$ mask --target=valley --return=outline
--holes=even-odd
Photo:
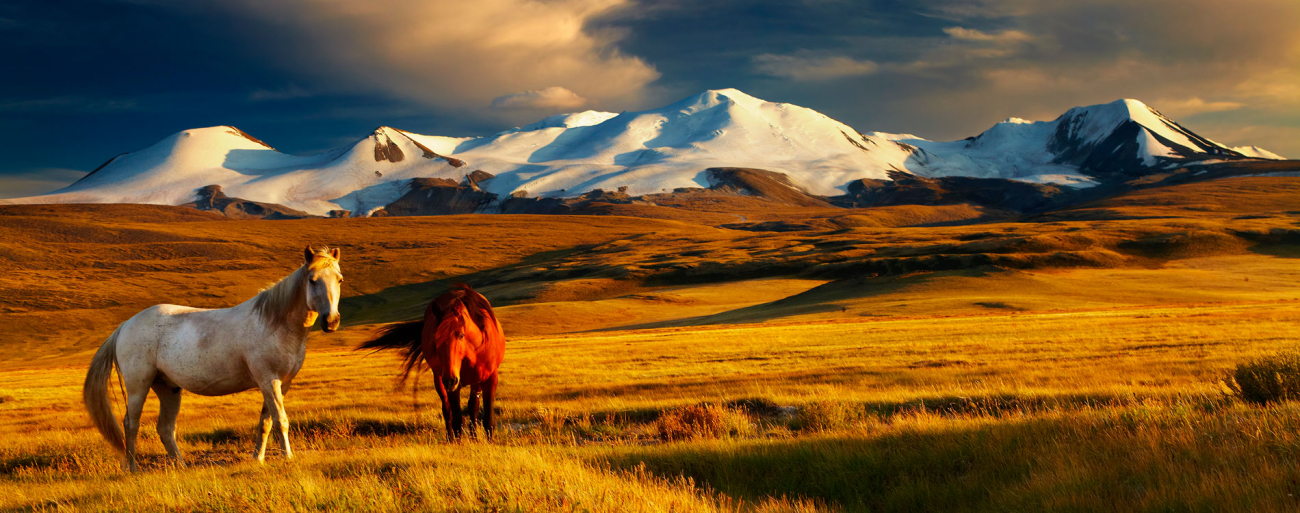
[[[1300,409],[1289,403],[1253,407],[1226,394],[1225,373],[1240,361],[1293,349],[1300,340],[1300,183],[1290,176],[1260,176],[1162,184],[1039,214],[996,213],[975,205],[900,205],[851,209],[790,205],[751,196],[650,206],[604,204],[602,215],[474,215],[277,220],[237,219],[189,208],[146,205],[0,205],[0,350],[0,427],[13,434],[0,444],[0,507],[19,509],[239,509],[251,504],[284,509],[570,509],[811,511],[940,509],[985,511],[1068,508],[1291,510]],[[159,301],[218,308],[240,302],[294,268],[307,243],[342,249],[344,329],[310,336],[307,362],[287,401],[297,459],[251,461],[256,392],[213,398],[186,396],[178,428],[190,468],[169,467],[151,427],[141,429],[143,475],[124,480],[111,453],[86,422],[79,395],[87,361],[116,323]],[[430,384],[395,390],[396,356],[351,350],[383,324],[417,318],[430,298],[458,280],[470,283],[493,301],[507,334],[497,441],[447,443]],[[151,425],[158,409],[151,397],[143,423]]]

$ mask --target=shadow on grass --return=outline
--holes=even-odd
[[[337,436],[360,436],[389,437],[409,435],[442,429],[438,426],[432,426],[398,420],[340,418],[290,420],[290,440],[297,438],[313,438]],[[258,434],[251,422],[247,429],[231,428],[219,428],[204,432],[192,433],[182,433],[178,435],[183,441],[193,443],[201,442],[213,445],[250,445],[255,443]]]
[[[592,331],[610,331],[723,324],[739,324],[760,323],[788,317],[841,311],[846,312],[845,308],[836,302],[866,298],[899,292],[913,286],[921,285],[934,279],[951,276],[964,276],[981,277],[988,276],[999,271],[991,267],[978,267],[970,269],[943,271],[914,275],[848,278],[833,281],[783,299],[715,314],[649,323],[612,327]]]
[[[1152,414],[1136,406],[1107,415],[1005,421],[996,423],[934,424],[919,419],[912,427],[896,429],[880,423],[859,434],[758,441],[714,441],[613,449],[593,462],[621,470],[644,469],[664,477],[688,476],[698,484],[754,505],[768,497],[799,497],[825,501],[850,511],[1097,511],[1101,510],[1218,511],[1294,510],[1300,503],[1290,495],[1300,492],[1300,468],[1293,464],[1295,448],[1288,441],[1300,418],[1290,414],[1281,426],[1269,426],[1268,414],[1232,412],[1208,414],[1198,419],[1231,417],[1227,423],[1208,422],[1209,428],[1187,426],[1187,420],[1198,416],[1169,410]],[[1256,426],[1271,427],[1256,441]]]
[[[427,305],[433,298],[446,291],[451,284],[463,282],[480,289],[487,286],[508,281],[516,281],[523,278],[515,275],[518,270],[561,259],[595,247],[595,245],[582,245],[574,247],[537,253],[526,257],[514,264],[457,276],[449,276],[440,279],[390,287],[375,293],[348,297],[340,301],[339,310],[344,320],[343,327],[370,324],[413,320],[421,317]],[[511,301],[494,301],[496,307],[510,305]]]

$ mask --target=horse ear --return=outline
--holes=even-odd
[[[311,263],[314,257],[314,249],[309,245],[304,248],[304,255],[305,263]]]
[[[339,248],[333,248],[331,251],[331,256],[337,261],[340,257],[340,252]]]

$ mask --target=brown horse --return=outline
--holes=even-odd
[[[427,307],[424,319],[391,325],[380,330],[377,337],[362,344],[358,349],[401,350],[405,360],[400,379],[403,384],[412,372],[420,372],[423,362],[434,374],[449,440],[461,438],[463,423],[459,391],[467,385],[470,389],[468,409],[470,436],[475,437],[479,408],[478,399],[481,391],[483,402],[483,423],[486,436],[490,441],[493,434],[493,403],[498,381],[498,368],[505,353],[505,340],[502,329],[488,300],[465,284],[456,284],[446,293],[433,300]]]

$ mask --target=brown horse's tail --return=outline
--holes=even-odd
[[[424,319],[400,323],[392,324],[379,330],[376,337],[363,343],[357,350],[371,349],[375,351],[390,350],[400,350],[405,361],[399,380],[403,385],[413,370],[418,372],[417,368],[421,363],[423,356],[423,350],[421,341]]]
[[[108,383],[112,376],[113,369],[117,367],[116,348],[121,325],[107,339],[94,356],[87,374],[83,390],[83,398],[85,406],[94,425],[113,449],[121,455],[125,456],[124,434],[113,413],[108,390]]]

